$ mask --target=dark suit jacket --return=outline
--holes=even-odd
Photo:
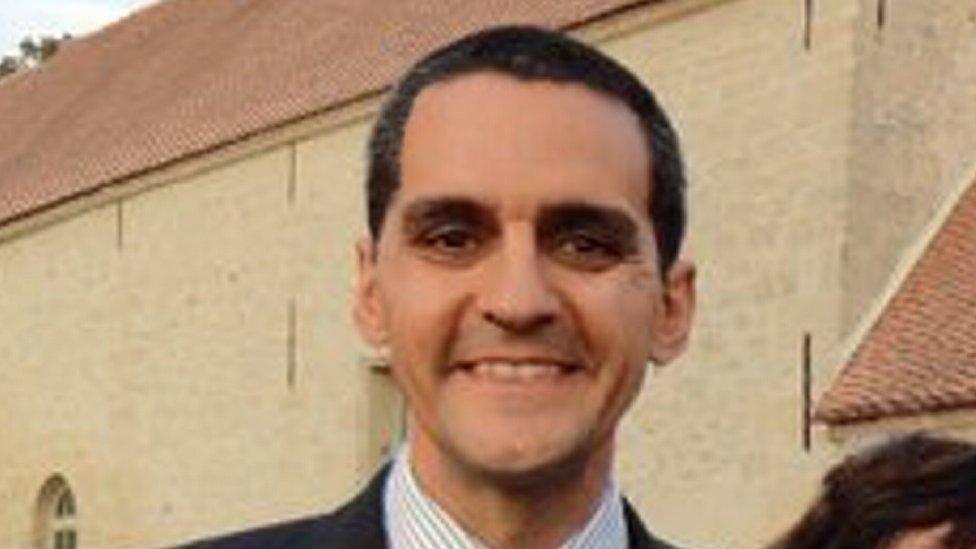
[[[332,513],[274,525],[217,538],[190,543],[176,549],[336,549],[341,548],[364,549],[386,549],[383,513],[383,490],[389,470],[388,464],[371,481],[368,486],[351,501]],[[631,506],[625,500],[624,504],[630,549],[676,549],[650,535]]]

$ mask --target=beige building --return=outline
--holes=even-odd
[[[809,333],[813,398],[827,390],[856,348],[976,172],[976,0],[648,0],[329,2],[317,0],[164,0],[99,32],[72,42],[42,67],[0,80],[0,462],[0,546],[21,549],[72,545],[86,549],[159,547],[328,509],[354,492],[383,458],[400,429],[400,405],[383,369],[356,338],[347,314],[353,240],[363,228],[364,142],[387,85],[414,58],[457,35],[494,22],[525,22],[564,28],[630,66],[655,89],[683,136],[691,180],[688,254],[701,266],[699,315],[690,352],[678,363],[654,372],[620,433],[618,473],[625,490],[656,534],[688,547],[749,548],[770,540],[800,514],[828,466],[863,439],[892,429],[885,421],[809,430],[801,350]],[[966,435],[965,411],[939,410],[925,416]]]

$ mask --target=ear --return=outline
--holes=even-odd
[[[377,348],[387,344],[387,330],[382,301],[378,289],[376,259],[377,255],[376,242],[368,235],[364,235],[357,240],[355,247],[354,299],[353,308],[353,319],[362,338],[370,345]]]
[[[656,364],[662,365],[670,362],[682,354],[687,346],[696,304],[696,268],[691,262],[675,260],[665,278],[662,293],[662,309],[652,328],[651,360]]]

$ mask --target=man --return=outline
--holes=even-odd
[[[694,267],[678,257],[684,226],[684,175],[676,135],[650,92],[621,66],[591,48],[555,33],[527,27],[505,27],[475,33],[433,53],[413,67],[395,88],[378,121],[371,140],[368,191],[369,234],[358,243],[354,319],[367,342],[389,350],[394,379],[407,399],[409,424],[407,445],[358,498],[333,514],[244,533],[197,547],[496,547],[501,548],[668,547],[650,535],[619,492],[611,473],[617,423],[640,390],[647,363],[668,363],[684,350],[694,306]]]

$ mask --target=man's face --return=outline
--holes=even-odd
[[[431,448],[438,458],[483,474],[519,478],[610,451],[615,425],[640,388],[648,360],[666,362],[681,351],[687,334],[693,301],[693,268],[681,262],[662,281],[648,206],[650,169],[646,143],[635,115],[623,104],[576,84],[519,81],[503,75],[485,72],[462,76],[427,88],[418,96],[406,127],[401,159],[401,184],[388,210],[379,243],[360,242],[356,316],[368,340],[391,346],[393,375],[407,398],[414,447]]]

